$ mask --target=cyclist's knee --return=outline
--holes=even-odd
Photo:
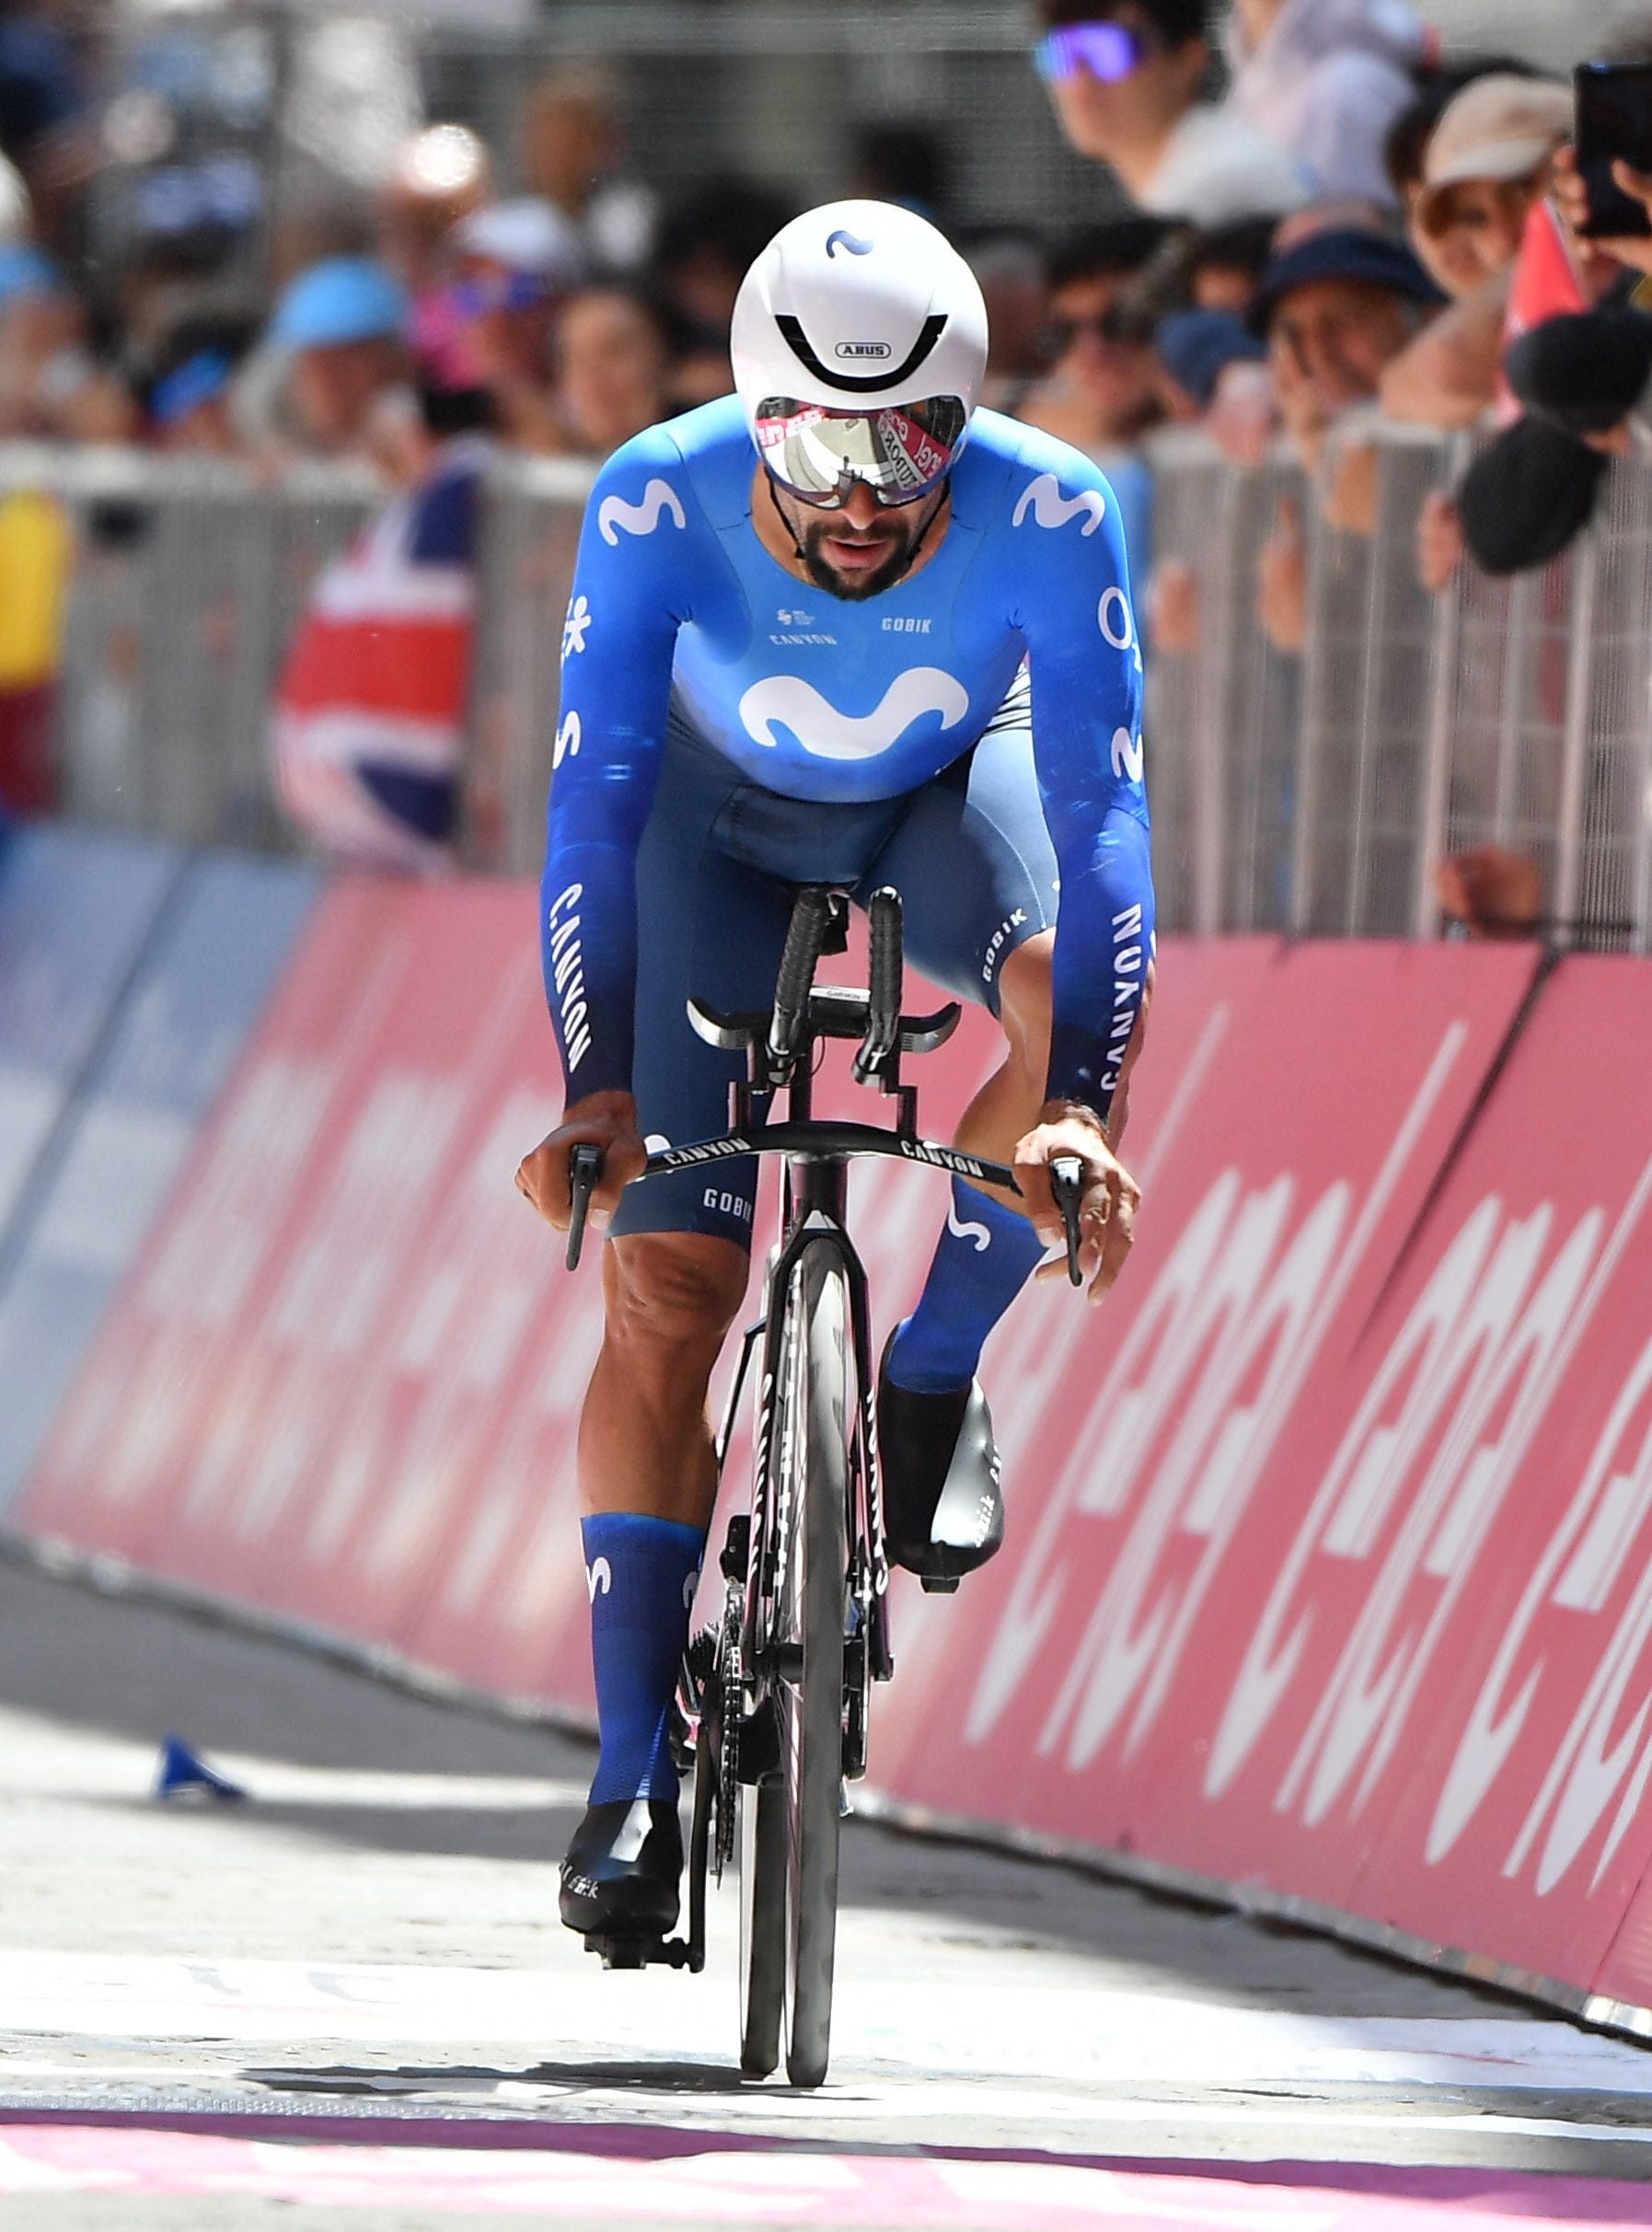
[[[1008,1039],[1013,1063],[1042,1081],[1047,1070],[1052,1028],[1054,931],[1042,932],[1017,947],[1003,965],[999,985],[999,1021]]]
[[[673,1353],[714,1359],[742,1304],[749,1276],[749,1258],[730,1241],[695,1233],[631,1233],[619,1238],[607,1251],[607,1338],[637,1355]]]

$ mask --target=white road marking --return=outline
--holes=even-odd
[[[1288,2014],[1080,1987],[963,1987],[905,1980],[897,1988],[850,1977],[838,1990],[834,2064],[849,2082],[856,2071],[930,2073],[1071,2086],[1256,2087],[1273,2084],[1380,2085],[1652,2096],[1652,2053],[1543,2018],[1391,2018]],[[580,2060],[717,2058],[732,2048],[726,1974],[622,1976],[557,1969],[505,1971],[442,1966],[348,1965],[15,1950],[0,1953],[0,2020],[12,2035],[433,2046],[482,2040],[550,2053],[560,2041]]]
[[[938,2083],[879,2084],[835,2076],[818,2092],[803,2096],[778,2087],[747,2086],[710,2102],[669,2083],[652,2087],[630,2075],[617,2093],[630,2120],[658,2129],[738,2131],[742,2125],[794,2123],[806,2132],[834,2122],[926,2125],[984,2118],[1001,2125],[1118,2125],[1120,2154],[1166,2151],[1165,2134],[1184,2130],[1231,2134],[1297,2131],[1318,2124],[1334,2132],[1557,2141],[1652,2148],[1652,2128],[1509,2114],[1486,2107],[1447,2113],[1311,2099],[1278,2102],[1234,2098],[1196,2101],[1113,2099],[1088,2089],[1065,2095],[1009,2085]],[[293,2071],[227,2071],[208,2065],[58,2064],[17,2060],[6,2055],[0,2110],[19,2099],[35,2108],[47,2099],[55,2114],[76,2108],[120,2111],[108,2087],[144,2095],[134,2123],[159,2112],[244,2116],[249,2133],[269,2120],[271,2097],[260,2081],[282,2078],[281,2120],[294,2113]],[[608,2100],[609,2088],[585,2079],[527,2078],[435,2072],[417,2077],[352,2066],[347,2097],[314,2083],[309,2111],[425,2120],[448,2095],[487,2100],[493,2113],[514,2108],[541,2118],[574,2092],[584,2108]]]

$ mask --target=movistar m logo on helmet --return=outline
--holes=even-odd
[[[882,360],[889,358],[893,352],[887,343],[877,341],[840,341],[835,347],[833,354],[840,360],[850,361]]]
[[[839,244],[854,256],[862,256],[872,253],[874,243],[869,240],[861,240],[847,230],[839,229],[833,232],[826,240],[826,252],[828,260],[833,258]]]

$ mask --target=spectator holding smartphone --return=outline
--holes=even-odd
[[[1510,309],[1511,288],[1532,213],[1552,180],[1554,156],[1571,131],[1572,101],[1568,89],[1557,81],[1495,73],[1473,80],[1447,105],[1427,146],[1420,187],[1411,201],[1408,229],[1418,256],[1454,298],[1453,305],[1386,370],[1381,389],[1384,411],[1392,418],[1449,430],[1471,426],[1495,400]]]

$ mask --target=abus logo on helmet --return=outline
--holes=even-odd
[[[890,345],[880,341],[841,341],[835,345],[834,354],[840,360],[850,361],[885,360],[892,354]]]

